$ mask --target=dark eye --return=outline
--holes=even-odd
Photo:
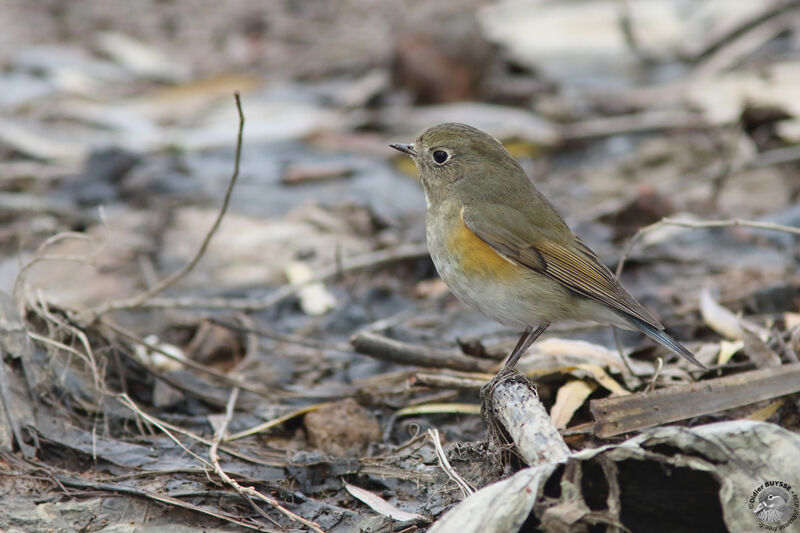
[[[437,164],[442,164],[448,159],[449,155],[446,151],[440,150],[435,150],[432,155],[434,160]]]

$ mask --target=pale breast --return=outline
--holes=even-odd
[[[492,319],[506,325],[518,328],[538,325],[546,321],[555,321],[570,317],[571,306],[567,304],[573,297],[564,287],[550,279],[538,274],[503,257],[466,227],[458,212],[449,217],[437,216],[429,212],[427,224],[427,235],[430,254],[439,274],[454,294],[461,300],[479,310]]]

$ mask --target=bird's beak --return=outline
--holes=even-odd
[[[393,143],[388,146],[413,157],[417,155],[417,153],[414,149],[413,144]]]

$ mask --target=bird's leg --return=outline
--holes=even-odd
[[[530,327],[525,330],[504,365],[494,378],[481,387],[480,395],[484,404],[487,400],[487,395],[491,396],[494,387],[512,372],[514,366],[520,357],[543,332],[549,327],[550,323],[546,322],[535,329]]]
[[[550,322],[546,322],[535,329],[535,330],[529,327],[523,333],[514,349],[509,356],[500,373],[505,373],[511,370],[521,356],[542,333],[550,326]]]

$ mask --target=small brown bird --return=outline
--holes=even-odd
[[[503,368],[511,369],[525,350],[554,322],[571,319],[600,321],[626,329],[637,329],[697,366],[704,368],[687,349],[666,333],[663,326],[625,290],[598,258],[569,228],[553,206],[536,188],[517,162],[496,139],[470,125],[446,123],[431,128],[422,133],[413,144],[393,144],[389,146],[411,156],[418,168],[427,203],[426,226],[429,251],[439,274],[456,296],[498,322],[525,330]]]

